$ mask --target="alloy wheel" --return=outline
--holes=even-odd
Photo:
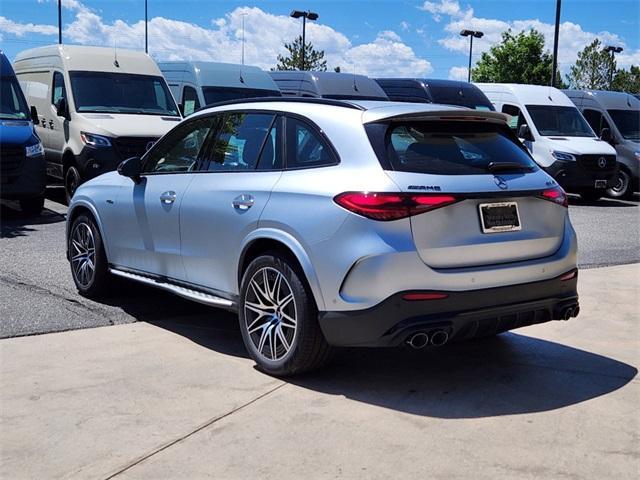
[[[249,282],[244,303],[244,310],[247,333],[258,353],[267,360],[275,361],[283,358],[292,349],[295,338],[298,318],[293,291],[289,283],[282,273],[275,268],[265,267],[256,271]]]
[[[71,236],[71,262],[75,280],[83,287],[88,287],[91,283],[95,274],[95,241],[91,227],[85,223],[78,223],[75,228]]]

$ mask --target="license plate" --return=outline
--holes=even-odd
[[[522,229],[517,204],[516,202],[502,202],[500,203],[488,203],[479,205],[480,217],[482,229],[483,233],[497,233],[501,232],[518,231]]]
[[[605,189],[607,186],[607,181],[605,180],[595,180],[595,188],[600,189]]]

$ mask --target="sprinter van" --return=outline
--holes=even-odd
[[[569,98],[561,91],[552,87],[515,84],[498,84],[476,83],[493,104],[497,111],[507,114],[510,118],[509,125],[528,148],[536,162],[568,191],[580,194],[585,200],[597,200],[605,194],[606,190],[614,185],[617,178],[618,169],[615,150],[605,141],[597,137],[593,130]]]
[[[282,96],[280,91],[269,74],[257,67],[234,64],[207,62],[168,61],[157,63],[178,103],[179,103],[185,117],[203,107],[226,101],[246,98]]]
[[[609,141],[616,150],[619,169],[617,181],[607,192],[612,197],[630,197],[633,192],[640,190],[640,100],[631,94],[619,92],[565,90],[564,92],[581,111],[583,115],[594,131],[603,138],[609,137]]]
[[[391,101],[421,103],[432,103],[454,105],[479,110],[495,110],[492,104],[480,89],[471,83],[461,81],[433,79],[405,78],[378,78],[374,80],[382,87]]]
[[[365,76],[346,73],[310,71],[274,71],[270,73],[284,96],[292,96],[322,98],[342,100],[346,99],[357,100],[376,100],[389,101],[388,97],[380,86],[372,79]]]
[[[70,199],[78,185],[90,178],[115,169],[122,160],[141,155],[160,137],[179,122],[181,118],[178,108],[160,71],[152,58],[142,52],[110,48],[60,45],[31,49],[18,54],[14,63],[15,72],[30,104],[37,107],[39,121],[36,131],[44,146],[49,176],[64,181],[67,198]]]
[[[10,63],[5,55],[0,50],[0,175],[1,179],[0,194],[1,199],[18,200],[24,213],[31,215],[37,215],[42,210],[44,203],[44,194],[46,183],[46,171],[43,147],[39,138],[35,133],[32,121],[38,121],[37,110],[33,107],[29,108]]]

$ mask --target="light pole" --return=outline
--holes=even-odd
[[[62,11],[61,0],[58,0],[58,43],[62,45]]]
[[[464,29],[460,33],[460,35],[465,37],[468,36],[470,37],[469,61],[468,64],[468,82],[470,82],[471,78],[472,51],[473,45],[473,38],[482,38],[484,34],[483,32]]]
[[[551,86],[555,88],[557,69],[557,58],[558,54],[559,34],[560,21],[561,9],[561,0],[557,0],[556,5],[556,11],[555,24],[554,37],[553,60],[552,65]]]
[[[145,53],[149,54],[148,53],[148,9],[147,0],[145,0]]]
[[[611,53],[611,66],[609,74],[609,89],[611,90],[612,86],[614,69],[615,61],[615,54],[617,53],[621,53],[623,50],[623,48],[618,46],[619,47],[613,46],[609,46],[605,47],[605,51],[607,51]]]
[[[319,16],[317,13],[309,11],[303,11],[295,10],[290,13],[290,17],[297,18],[303,17],[302,40],[302,44],[301,61],[300,70],[304,70],[305,50],[305,41],[306,21],[307,19],[313,21],[317,20]]]

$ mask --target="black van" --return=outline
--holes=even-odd
[[[446,104],[467,107],[473,109],[494,111],[495,109],[489,100],[480,89],[471,83],[451,80],[399,78],[380,78],[375,80],[382,88],[391,101],[405,102]]]
[[[380,86],[373,80],[363,75],[357,75],[346,73],[307,71],[271,71],[270,74],[280,90],[283,96],[291,96],[323,98],[342,100],[370,100],[389,101],[388,97]]]

